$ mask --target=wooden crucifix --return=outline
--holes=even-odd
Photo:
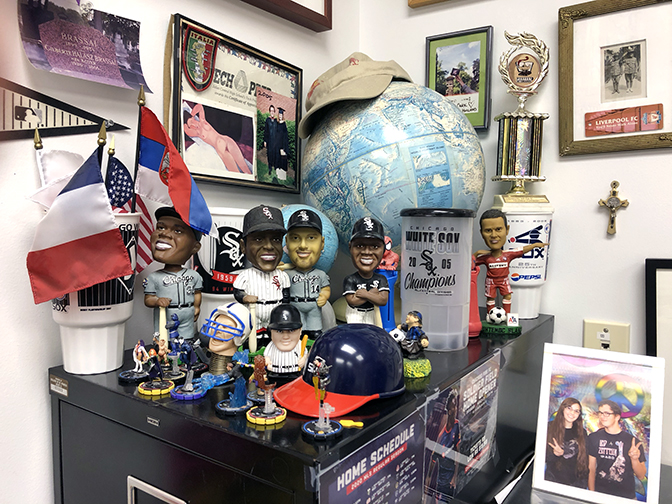
[[[607,234],[616,234],[616,228],[615,223],[616,215],[616,211],[629,205],[628,200],[624,200],[618,197],[618,192],[619,182],[615,180],[611,182],[611,189],[609,197],[606,200],[602,199],[598,202],[600,206],[608,208],[610,212],[609,224],[607,230]]]

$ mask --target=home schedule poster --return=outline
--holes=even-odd
[[[319,479],[319,501],[324,504],[340,504],[346,502],[353,504],[393,504],[401,502],[418,502],[422,499],[423,451],[425,440],[425,427],[419,411],[416,411],[394,427],[322,473]]]

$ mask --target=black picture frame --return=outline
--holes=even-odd
[[[171,135],[194,179],[300,194],[300,142],[298,131],[302,108],[302,69],[176,13],[173,17],[173,44],[170,111],[171,119]],[[282,109],[285,122],[276,121],[278,138],[284,138],[283,142],[274,143],[273,151],[266,141],[271,104],[277,116]]]
[[[672,306],[660,306],[660,302],[658,294],[660,280],[660,273],[666,270],[672,270],[672,259],[662,259],[650,258],[645,260],[645,291],[646,309],[645,313],[646,321],[646,354],[652,356],[658,356],[659,352],[658,337],[658,330],[659,318],[663,316],[672,317]],[[672,283],[668,289],[672,290]]]

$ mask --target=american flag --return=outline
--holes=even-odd
[[[133,192],[133,180],[128,170],[123,163],[113,156],[109,157],[106,180],[106,186],[113,211],[118,212],[130,212],[131,200]]]
[[[106,181],[106,185],[111,204],[115,212],[131,212],[133,189],[134,184],[131,176],[126,166],[114,156],[109,157]],[[151,216],[141,197],[136,194],[136,211],[141,214],[138,235],[136,269],[136,273],[139,273],[153,261],[151,253],[150,236],[153,230],[153,224]]]

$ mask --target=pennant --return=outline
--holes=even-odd
[[[138,165],[138,174],[136,180],[136,193],[164,205],[173,206],[185,222],[195,229],[207,235],[218,237],[217,231],[206,203],[194,181],[186,165],[158,119],[147,107],[141,107],[141,120]]]
[[[33,244],[27,258],[27,265],[35,303],[39,304],[70,292],[74,292],[102,282],[133,273],[129,257],[114,217],[103,181],[96,150],[93,152],[55,199],[47,214],[38,224]]]
[[[35,127],[39,128],[42,137],[91,133],[98,133],[101,123],[105,121],[107,131],[128,130],[129,128],[110,119],[106,119],[0,77],[0,108],[2,115],[2,120],[0,124],[0,140],[21,139],[33,139]]]

